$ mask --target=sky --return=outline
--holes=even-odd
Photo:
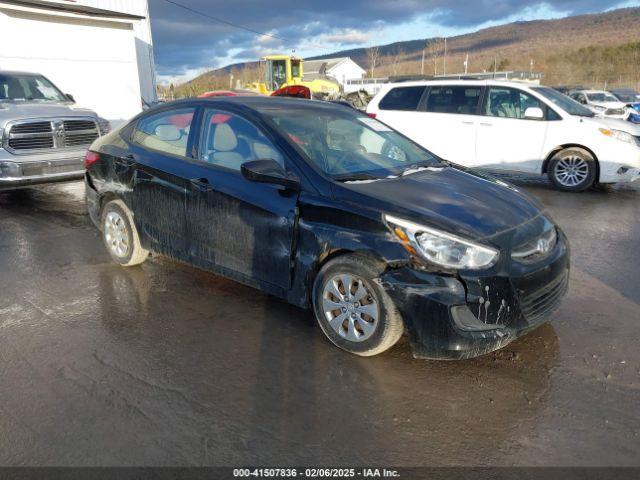
[[[277,53],[292,53],[304,57],[329,54],[341,50],[439,36],[453,36],[513,21],[559,18],[571,15],[600,12],[623,7],[640,6],[640,0],[610,1],[594,0],[405,0],[148,0],[149,4],[156,64],[160,81],[164,83],[185,81],[205,71],[244,61],[254,61],[265,55]],[[171,2],[183,5],[186,9]]]

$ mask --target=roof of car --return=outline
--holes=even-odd
[[[543,86],[536,83],[513,80],[489,79],[444,79],[440,80],[421,80],[391,83],[384,86],[384,87],[389,88],[409,86],[449,85],[472,85],[495,86],[518,87],[538,87]]]
[[[579,90],[576,90],[572,92],[577,93],[594,94],[599,93],[607,94],[610,92],[603,90],[583,89]]]
[[[34,72],[18,71],[0,70],[0,75],[12,75],[33,76],[41,76],[41,74]]]
[[[222,96],[203,98],[188,98],[162,104],[161,109],[171,105],[179,106],[192,103],[209,103],[212,105],[223,107],[226,105],[242,105],[258,112],[264,112],[278,110],[306,110],[304,111],[314,110],[318,111],[337,108],[355,110],[342,104],[330,102],[297,98],[281,97],[275,97],[259,95],[253,96]]]

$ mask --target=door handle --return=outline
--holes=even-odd
[[[212,189],[207,178],[195,178],[190,180],[190,183],[200,190],[201,191],[207,191]]]
[[[475,123],[472,121],[462,121],[462,124],[468,125],[472,125]]]
[[[481,126],[485,126],[490,127],[494,125],[495,124],[489,123],[485,123],[481,122],[480,124]]]

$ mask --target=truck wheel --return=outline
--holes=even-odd
[[[585,150],[578,148],[567,148],[557,153],[551,160],[548,167],[548,176],[555,187],[563,191],[578,192],[583,191],[589,188],[595,183],[597,171],[596,162],[592,155]]]
[[[147,259],[149,252],[141,246],[138,234],[129,211],[122,201],[118,200],[112,200],[103,207],[101,221],[103,240],[107,249],[113,260],[123,266],[132,266],[141,264]]]
[[[360,255],[350,254],[335,258],[324,265],[316,277],[313,288],[313,305],[316,318],[322,330],[329,340],[341,349],[360,356],[371,356],[384,352],[395,344],[403,334],[403,321],[392,300],[375,280],[383,270],[383,265]]]

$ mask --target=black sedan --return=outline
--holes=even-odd
[[[300,307],[312,309],[324,333],[337,347],[362,356],[379,354],[395,344],[406,329],[415,356],[423,358],[468,358],[498,349],[544,322],[566,292],[569,269],[569,247],[565,236],[534,200],[508,184],[441,160],[382,123],[345,106],[308,100],[255,97],[189,99],[152,108],[93,144],[86,158],[86,186],[88,209],[113,260],[127,267],[144,262],[151,250],[268,292]]]

